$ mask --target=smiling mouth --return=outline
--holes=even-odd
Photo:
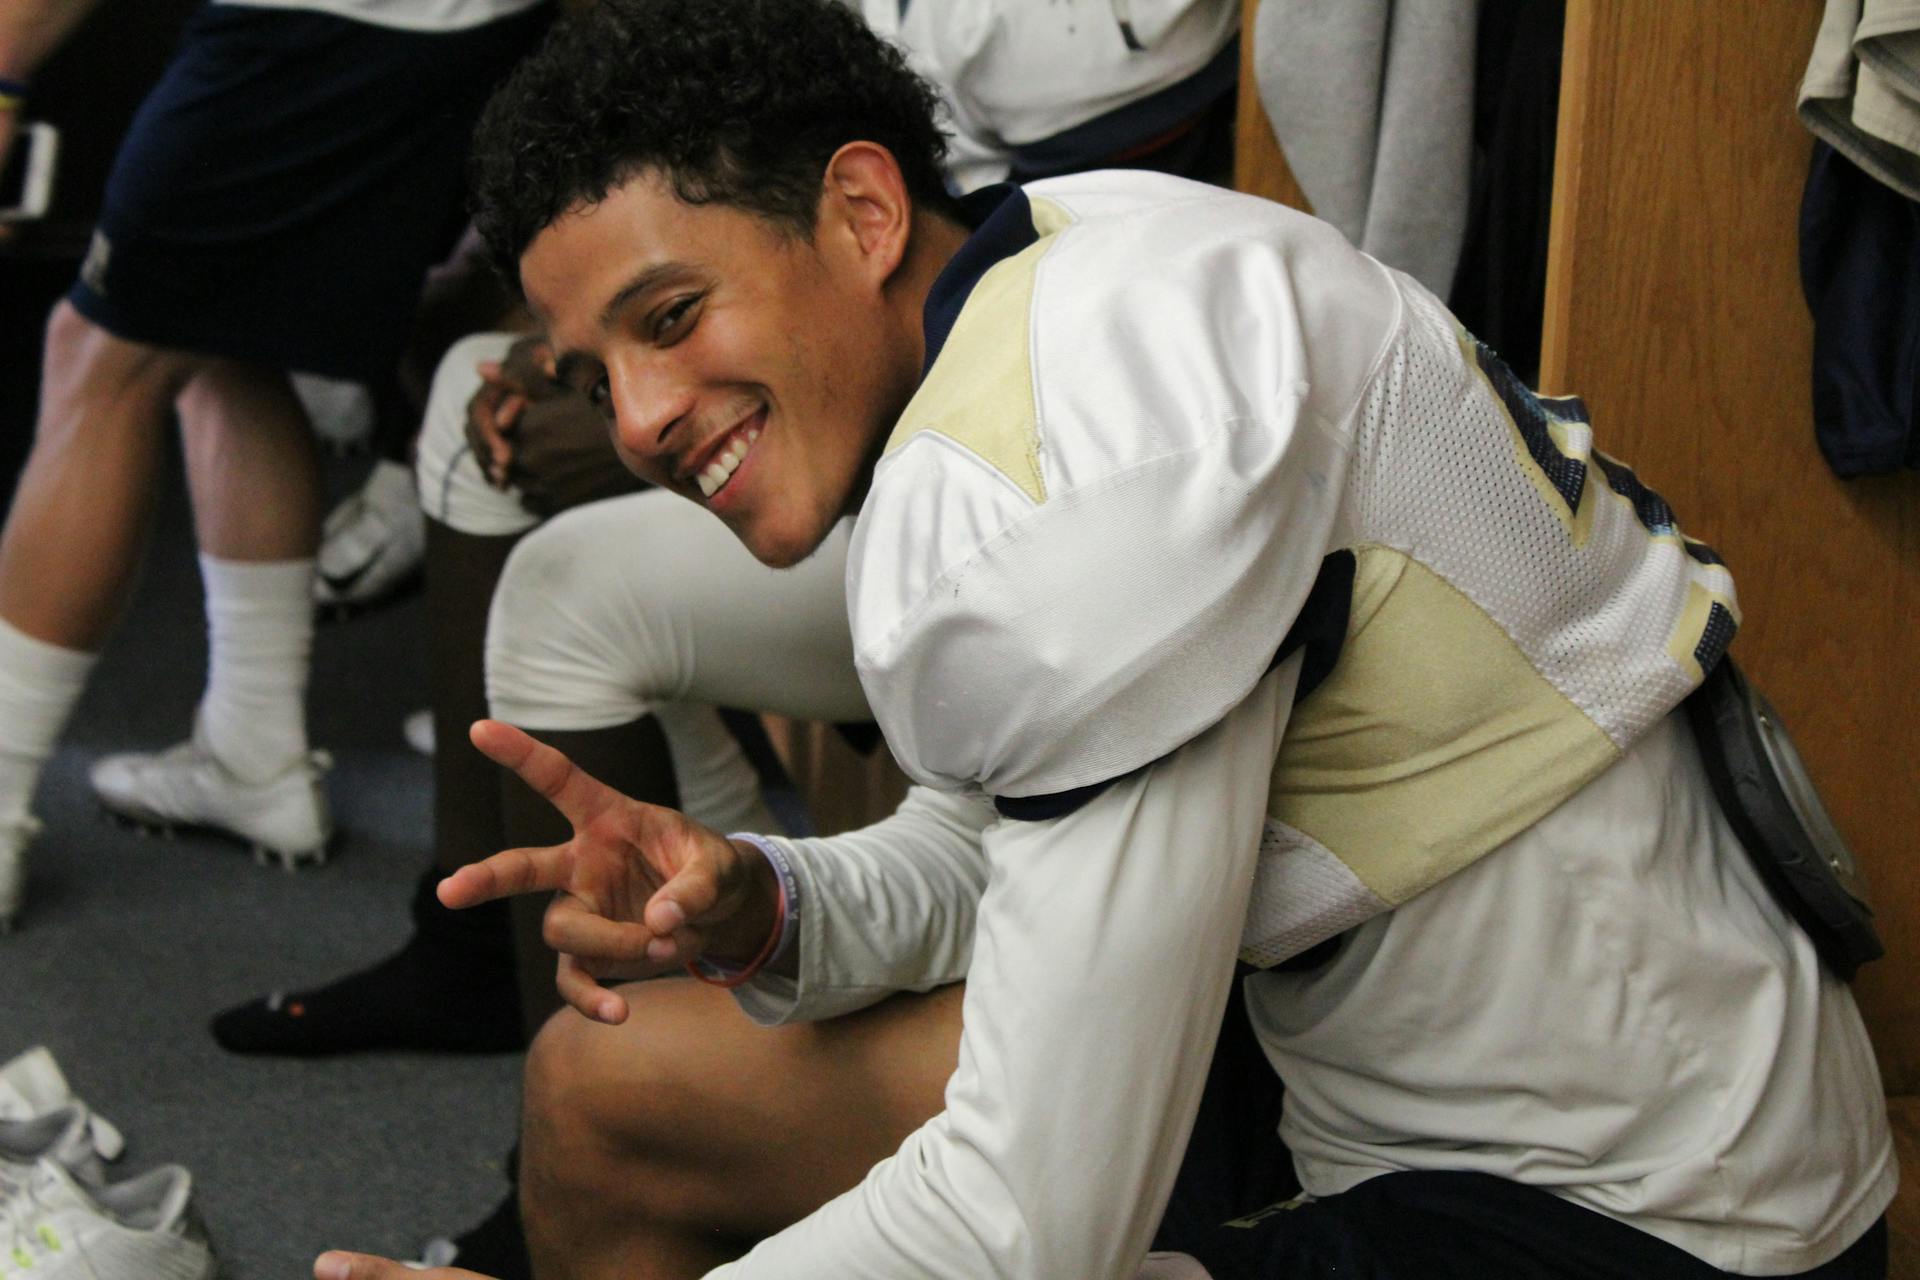
[[[694,479],[704,498],[710,498],[725,485],[745,458],[761,434],[762,426],[754,425],[738,433]]]

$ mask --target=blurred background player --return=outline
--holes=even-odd
[[[309,752],[303,715],[321,493],[310,428],[288,382],[289,369],[371,382],[393,368],[406,338],[426,268],[443,258],[461,227],[461,168],[472,120],[490,88],[546,24],[543,0],[211,0],[191,18],[177,53],[122,144],[80,279],[49,320],[37,435],[0,544],[0,921],[12,921],[22,903],[33,789],[126,595],[161,479],[165,424],[174,412],[181,424],[207,601],[211,654],[208,684],[188,740],[162,753],[110,757],[96,766],[94,784],[108,806],[137,821],[217,827],[286,862],[320,856],[331,834],[318,757]],[[0,16],[0,76],[23,83],[95,0],[20,0]]]

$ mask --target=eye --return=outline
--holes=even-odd
[[[610,420],[612,416],[611,398],[609,380],[603,375],[595,380],[586,390],[586,397],[599,413]]]
[[[694,308],[700,301],[702,295],[690,294],[677,299],[655,317],[652,327],[654,341],[670,341],[684,335],[683,330],[691,327],[689,322]]]

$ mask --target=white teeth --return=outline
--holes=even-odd
[[[713,462],[696,476],[696,481],[704,497],[710,497],[722,487],[737,468],[759,437],[760,431],[756,428],[737,438],[722,451]]]

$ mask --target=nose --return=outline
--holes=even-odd
[[[694,385],[674,368],[673,361],[657,358],[629,358],[608,366],[607,378],[614,418],[614,436],[617,447],[636,463],[661,476],[671,477],[674,457],[683,445],[684,426],[690,419],[695,402]]]

